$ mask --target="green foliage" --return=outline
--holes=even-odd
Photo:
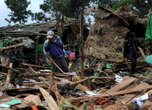
[[[56,16],[58,13],[58,15],[62,15],[68,17],[77,18],[79,16],[81,9],[82,9],[89,5],[90,1],[96,1],[94,0],[44,0],[44,2],[41,6],[40,4],[40,8],[46,13],[53,14]]]
[[[131,6],[135,4],[136,0],[117,0],[113,1],[112,9],[113,7],[113,9],[117,9],[121,7],[122,6]]]
[[[30,16],[32,16],[32,20],[36,20],[38,22],[46,22],[50,20],[50,18],[47,18],[45,14],[42,12],[37,12],[39,13],[34,13]]]
[[[28,16],[32,13],[31,12],[30,10],[27,10],[27,8],[30,3],[31,2],[29,2],[26,0],[5,0],[5,2],[7,6],[11,11],[9,15],[10,19],[6,19],[6,22],[7,20],[10,24],[10,22],[22,24],[26,22],[27,22],[27,20]]]

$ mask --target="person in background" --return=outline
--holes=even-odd
[[[74,49],[71,49],[71,50],[68,56],[68,60],[71,62],[75,62],[76,61],[76,57]]]
[[[133,32],[128,32],[125,39],[124,44],[124,49],[123,54],[124,60],[127,65],[129,69],[130,74],[134,74],[135,72],[136,65],[137,59],[139,56],[138,54],[139,50],[139,46],[141,49],[141,46],[137,39],[136,38],[136,34]]]
[[[52,31],[48,31],[47,34],[47,40],[44,42],[43,51],[46,57],[47,56],[51,56],[51,57],[58,66],[65,72],[69,72],[68,66],[66,61],[65,59],[65,55],[62,41],[60,40],[59,36],[55,35],[56,34]]]

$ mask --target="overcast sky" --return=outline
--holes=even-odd
[[[0,0],[0,27],[3,26],[7,26],[8,24],[5,20],[5,18],[7,18],[10,11],[7,7],[4,1],[6,0]],[[33,12],[37,12],[41,11],[39,7],[39,5],[43,3],[43,0],[28,0],[32,2],[31,3],[28,8],[29,9]],[[30,19],[29,21],[28,19],[28,23],[31,23]]]

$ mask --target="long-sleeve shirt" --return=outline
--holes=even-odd
[[[64,52],[63,45],[60,39],[59,38],[55,38],[57,39],[53,42],[49,41],[50,40],[45,41],[44,46],[44,54],[48,53],[51,57],[56,58],[63,57],[64,56]]]

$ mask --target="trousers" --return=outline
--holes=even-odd
[[[55,58],[53,58],[53,59],[58,66],[65,72],[69,72],[68,65],[64,57],[63,55],[63,57]],[[56,66],[55,68],[57,69]]]
[[[130,74],[134,74],[136,69],[136,61],[128,61],[128,64],[127,64]]]

